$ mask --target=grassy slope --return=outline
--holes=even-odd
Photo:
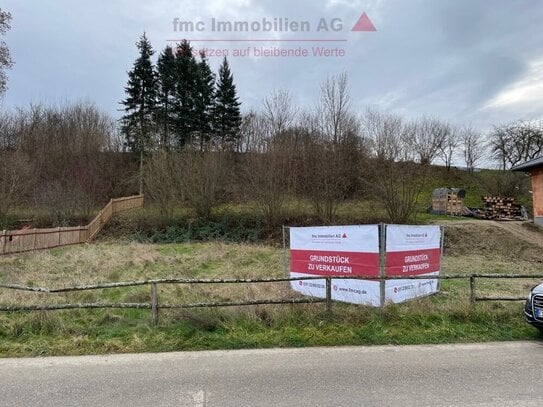
[[[254,347],[359,344],[418,343],[524,339],[538,337],[536,331],[525,323],[521,317],[522,303],[483,303],[470,307],[467,281],[444,281],[439,295],[379,310],[336,303],[332,315],[325,314],[322,304],[291,306],[266,306],[226,309],[162,312],[159,327],[149,327],[149,310],[91,310],[0,314],[0,356],[76,354]],[[149,277],[236,277],[279,276],[283,274],[281,252],[277,246],[214,243],[155,245],[104,242],[97,244],[0,258],[0,281],[48,286],[69,285],[100,281],[118,281]],[[497,272],[540,272],[540,248],[526,244],[484,225],[475,227],[456,218],[446,229],[446,256],[443,267],[444,273]],[[220,237],[233,241],[277,241],[279,235],[262,233],[260,221],[255,209],[247,205],[225,204],[217,212],[218,221],[211,227],[205,224],[195,228],[188,240],[199,240],[195,233],[202,233],[203,241]],[[160,302],[173,302],[255,298],[283,298],[292,294],[285,285],[263,285],[249,288],[226,286],[186,288],[170,286],[160,288]],[[140,287],[51,296],[0,290],[0,304],[98,301],[149,302],[149,287]],[[466,188],[468,206],[481,206],[480,196],[489,192],[487,185],[463,171],[436,169],[428,178],[425,189],[421,195],[417,222],[442,221],[451,218],[425,215],[433,188],[446,186]],[[112,228],[110,236],[124,236],[160,230],[162,220],[154,207],[141,212],[129,214]],[[386,220],[382,207],[373,200],[343,203],[338,212],[338,223],[356,223]],[[479,287],[483,295],[524,295],[536,281],[519,281],[504,280],[482,283]],[[295,224],[320,223],[310,217],[311,207],[306,202],[291,202],[289,221]],[[157,239],[187,241],[186,230],[179,229]],[[176,213],[178,220],[192,222],[186,209],[179,208]],[[29,218],[27,211],[22,211],[17,218]],[[488,171],[486,184],[495,174]],[[520,201],[530,200],[525,194]]]
[[[522,320],[520,303],[481,303],[471,307],[467,281],[443,281],[441,294],[405,304],[389,306],[382,310],[335,303],[332,315],[326,314],[322,304],[287,306],[261,306],[255,307],[162,312],[159,327],[149,327],[150,312],[146,310],[87,310],[0,314],[0,355],[8,356],[76,354],[286,346],[435,343],[538,338],[537,332]],[[283,274],[281,248],[260,245],[209,243],[157,245],[103,243],[0,258],[0,280],[7,282],[51,286],[68,285],[99,281],[118,281],[149,277],[183,276],[190,277],[234,277],[279,276]],[[443,269],[446,274],[477,272],[539,272],[539,248],[519,241],[488,226],[453,224],[446,227],[448,244]],[[184,288],[179,286],[161,287],[159,294],[161,302],[176,302],[254,298],[282,298],[294,295],[283,283],[247,287],[225,286]],[[52,296],[0,290],[0,304],[80,301],[149,301],[149,287],[141,287]],[[514,295],[525,294],[534,281],[511,281],[507,280],[481,285],[481,294]]]

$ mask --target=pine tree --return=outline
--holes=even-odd
[[[236,88],[233,82],[233,76],[230,70],[228,62],[225,57],[219,69],[219,75],[216,92],[216,97],[214,111],[214,131],[218,138],[224,143],[232,145],[238,141],[239,135],[239,128],[241,123],[240,106],[236,92]]]
[[[196,109],[198,74],[198,65],[193,55],[193,51],[188,41],[184,40],[178,47],[175,56],[176,58],[175,69],[176,84],[174,94],[174,108],[175,120],[176,144],[178,148],[182,148],[185,144],[191,140],[193,134],[197,129],[197,120]]]
[[[131,150],[140,154],[140,193],[142,193],[143,187],[143,159],[144,153],[151,143],[151,138],[154,128],[154,122],[157,88],[156,73],[151,58],[154,52],[149,41],[144,33],[136,45],[139,51],[139,55],[134,64],[132,70],[128,72],[128,81],[125,91],[127,95],[126,99],[121,102],[124,106],[124,115],[121,120],[122,125],[121,130],[126,139],[126,144]]]
[[[156,113],[156,119],[160,129],[161,136],[160,143],[163,148],[168,149],[171,147],[171,132],[174,127],[174,121],[175,119],[173,114],[174,96],[176,84],[176,62],[174,52],[171,46],[167,46],[159,56],[157,64],[158,88],[158,105]]]
[[[198,70],[197,87],[198,97],[196,101],[196,128],[199,134],[200,150],[204,150],[204,144],[208,143],[210,139],[212,128],[212,120],[215,101],[215,77],[209,65],[204,52],[200,53],[201,60],[198,64]]]

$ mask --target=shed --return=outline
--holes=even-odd
[[[538,158],[534,159],[513,167],[511,171],[516,171],[529,172],[531,175],[533,208],[534,216],[534,223],[543,226],[543,156]]]

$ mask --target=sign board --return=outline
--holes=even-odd
[[[386,225],[386,250],[385,273],[387,277],[400,276],[430,276],[439,275],[441,256],[441,227],[433,225],[418,226],[404,225]],[[398,303],[438,292],[438,279],[397,280],[387,280],[385,287],[385,302]]]
[[[335,277],[333,276],[378,278],[380,274],[379,233],[377,225],[363,225],[359,226],[296,227],[290,228],[290,240],[291,256],[290,269],[292,278],[314,276]],[[380,301],[380,288],[378,280],[332,279],[332,299],[356,304],[379,305]],[[306,295],[321,298],[326,298],[325,279],[319,280],[305,280],[291,281],[291,285],[294,290]]]
[[[381,233],[386,233],[386,239],[380,248],[379,225],[361,225],[357,226],[296,227],[290,228],[290,277],[295,278],[314,276],[332,277],[332,300],[366,305],[379,306],[385,302],[398,303],[438,292],[438,280],[430,277],[438,275],[440,271],[441,253],[441,228],[437,226],[386,225],[382,227]],[[324,278],[312,280],[291,280],[291,288],[302,294],[319,298],[326,298],[326,282]],[[380,278],[382,271],[387,277],[402,276],[428,276],[428,279],[399,279],[385,280],[382,292]],[[358,277],[353,280],[346,277]],[[380,264],[383,257],[385,264]]]

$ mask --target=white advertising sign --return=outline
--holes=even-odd
[[[290,242],[291,256],[290,269],[292,278],[315,276],[332,277],[330,276],[378,278],[380,274],[379,259],[379,234],[377,225],[362,225],[358,226],[300,227],[294,227],[290,229]],[[332,279],[332,299],[357,304],[376,305],[380,304],[379,280]],[[291,285],[294,290],[306,295],[321,298],[326,298],[326,288],[325,279],[305,280],[292,281]]]
[[[428,226],[386,225],[386,251],[385,272],[387,277],[400,276],[432,276],[439,275],[441,264],[441,227],[432,225]],[[438,292],[438,279],[399,279],[397,280],[387,280],[385,287],[385,301],[398,303]]]

